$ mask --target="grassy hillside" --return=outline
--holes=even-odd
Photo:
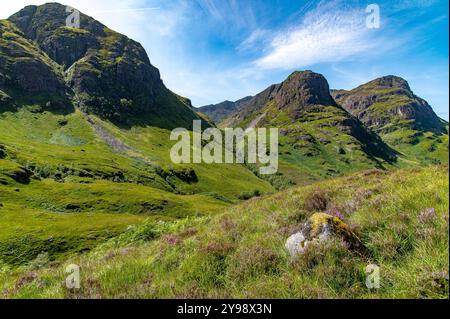
[[[35,258],[43,249],[48,250],[51,259],[58,259],[72,252],[84,251],[92,248],[105,240],[126,230],[128,226],[141,223],[145,220],[171,220],[193,215],[204,215],[213,214],[234,202],[244,193],[258,192],[263,193],[274,192],[270,184],[259,179],[243,165],[206,165],[173,165],[168,156],[172,143],[169,139],[170,131],[152,127],[139,127],[123,130],[92,116],[88,117],[77,111],[66,116],[43,112],[36,106],[27,106],[16,112],[4,112],[0,116],[0,260],[14,265],[26,263]]]
[[[402,170],[391,173],[373,170],[347,177],[322,182],[259,199],[254,199],[215,215],[163,223],[148,222],[131,229],[88,254],[69,258],[65,263],[49,263],[43,255],[28,266],[14,270],[4,265],[0,275],[0,290],[6,298],[97,298],[120,297],[141,298],[188,297],[303,298],[448,298],[449,243],[448,238],[448,166],[437,166],[427,168]],[[343,219],[361,239],[369,252],[365,257],[352,253],[337,240],[309,248],[306,254],[291,259],[284,247],[286,239],[297,231],[302,222],[320,209],[330,213],[339,211]],[[66,275],[64,269],[70,262],[81,266],[81,290],[69,291],[61,285]],[[380,290],[368,290],[365,286],[365,268],[370,262],[380,266],[381,286]]]
[[[403,128],[403,129],[381,134],[382,139],[401,154],[399,162],[403,165],[424,165],[431,164],[448,163],[449,159],[449,139],[448,134],[436,134],[432,132],[422,132],[409,128]]]

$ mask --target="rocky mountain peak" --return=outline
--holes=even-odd
[[[24,34],[26,38],[37,43],[42,50],[51,58],[66,69],[70,67],[75,62],[83,57],[89,49],[99,49],[100,45],[98,37],[106,37],[104,25],[92,18],[84,14],[80,13],[80,28],[71,28],[66,26],[66,20],[70,13],[66,11],[67,6],[56,3],[48,3],[40,6],[28,6],[11,16],[8,20],[14,23]]]
[[[1,23],[9,32],[1,33],[0,48],[8,54],[0,57],[0,66],[4,74],[0,76],[0,90],[14,97],[26,95],[34,96],[26,84],[30,82],[42,83],[39,90],[45,101],[55,96],[54,87],[58,88],[58,95],[63,96],[70,95],[73,103],[86,113],[91,113],[118,123],[127,125],[136,122],[149,122],[167,127],[189,127],[194,119],[199,119],[188,100],[177,95],[167,89],[161,80],[159,70],[151,64],[146,52],[140,43],[114,31],[87,15],[80,13],[80,28],[66,26],[66,20],[72,12],[65,6],[57,3],[49,3],[39,6],[27,6]],[[26,69],[39,69],[39,72],[27,72],[28,78],[24,80],[23,75]]]
[[[343,90],[333,90],[332,94],[336,101],[344,108],[351,113],[356,116],[368,126],[378,132],[390,132],[395,129],[406,127],[421,131],[429,131],[441,134],[445,134],[447,130],[444,123],[434,112],[430,105],[424,100],[414,94],[406,80],[400,77],[390,75],[376,79],[349,91]]]
[[[403,89],[408,91],[412,93],[411,89],[408,83],[405,79],[402,78],[397,76],[389,75],[390,76],[386,76],[378,78],[366,84],[367,86],[374,87],[381,89],[387,89],[394,88]]]
[[[299,106],[318,105],[337,105],[330,94],[329,84],[323,75],[309,71],[298,71],[293,73],[283,82],[281,86],[275,94],[275,98],[280,108],[282,108],[294,102]]]

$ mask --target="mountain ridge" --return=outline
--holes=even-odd
[[[39,6],[28,6],[21,10],[2,22],[2,35],[13,33],[17,40],[26,43],[28,51],[37,52],[29,56],[27,61],[18,61],[10,52],[14,52],[11,42],[3,41],[0,66],[7,71],[0,81],[0,90],[9,95],[21,96],[13,93],[15,89],[32,97],[37,91],[46,93],[39,100],[35,97],[33,102],[39,102],[45,105],[50,100],[60,100],[64,104],[72,104],[87,113],[94,114],[122,125],[150,124],[168,128],[181,127],[192,127],[192,120],[201,119],[194,111],[190,100],[177,95],[165,87],[158,69],[152,65],[143,47],[137,42],[108,28],[96,20],[80,12],[80,28],[66,27],[67,7],[55,2]],[[38,72],[30,72],[27,79],[20,78],[19,69],[35,67],[39,66]],[[37,90],[29,87],[28,82],[43,84]],[[18,47],[24,51],[24,45]]]
[[[376,131],[383,132],[384,127],[392,120],[414,121],[410,125],[414,128],[425,131],[431,131],[435,133],[445,133],[446,131],[441,119],[436,115],[430,105],[424,100],[414,94],[406,80],[397,76],[389,75],[368,82],[348,91],[344,90],[333,90],[332,94],[339,104],[351,113],[359,118],[367,125]]]
[[[228,100],[221,102],[217,104],[212,104],[203,106],[196,108],[197,111],[202,113],[208,116],[212,120],[216,123],[218,123],[224,118],[238,109],[249,101],[254,97],[252,96],[248,96],[233,102]]]
[[[350,90],[333,90],[332,95],[341,106],[358,118],[368,127],[379,134],[384,141],[400,152],[407,161],[412,160],[417,163],[430,164],[430,163],[448,163],[448,123],[437,116],[430,105],[423,99],[415,95],[407,81],[400,77],[391,75],[375,79]]]
[[[323,75],[308,70],[294,72],[282,83],[272,85],[251,99],[238,110],[231,114],[218,125],[222,127],[276,127],[280,128],[281,171],[284,175],[289,176],[297,183],[302,184],[306,181],[324,178],[316,174],[321,171],[326,175],[335,176],[363,167],[380,167],[392,165],[396,162],[397,152],[385,144],[376,134],[369,130],[355,117],[349,113],[336,103],[331,95],[328,83]]]

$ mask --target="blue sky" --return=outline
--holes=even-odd
[[[250,0],[124,0],[120,1],[104,0],[93,1],[83,0],[73,1],[69,0],[62,3],[71,5],[96,18],[110,27],[131,37],[144,45],[153,64],[160,69],[163,80],[170,89],[191,99],[196,106],[228,100],[234,100],[257,93],[271,84],[281,82],[293,71],[308,69],[324,74],[333,88],[350,89],[382,75],[398,75],[408,80],[414,92],[428,101],[439,115],[448,120],[449,92],[449,21],[447,0],[362,1]],[[0,3],[0,18],[5,18],[27,4],[40,4],[46,1],[25,1],[17,0]],[[373,3],[380,6],[381,24],[380,29],[369,29],[366,25],[366,6]]]

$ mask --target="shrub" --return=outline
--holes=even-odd
[[[306,210],[313,212],[322,212],[326,210],[328,206],[330,199],[328,194],[325,190],[318,189],[308,195],[305,200],[304,206]]]
[[[50,261],[48,252],[42,252],[44,253],[40,253],[35,259],[28,263],[28,268],[31,270],[35,270],[43,268],[47,266]]]
[[[231,256],[228,263],[227,274],[230,279],[234,281],[241,281],[248,280],[253,277],[258,277],[264,275],[274,275],[279,273],[281,268],[282,257],[279,252],[270,247],[264,247],[261,243],[257,243],[250,246],[244,247]]]
[[[241,200],[248,200],[255,197],[259,197],[261,196],[261,192],[259,190],[255,190],[252,192],[243,192],[239,194],[238,198]]]
[[[6,150],[4,146],[0,144],[0,159],[2,159],[6,157]]]

